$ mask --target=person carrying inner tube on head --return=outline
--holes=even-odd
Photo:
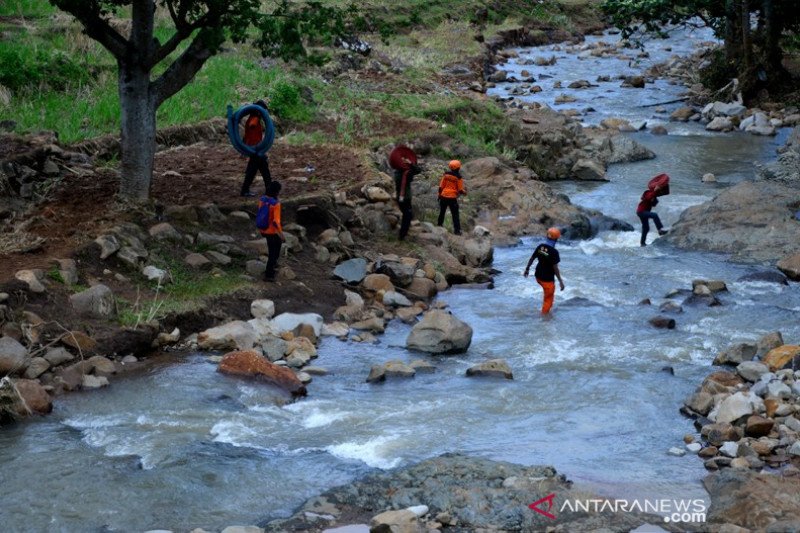
[[[441,179],[439,187],[439,199],[440,209],[438,219],[438,226],[443,226],[446,211],[449,207],[453,221],[454,234],[461,235],[461,229],[459,211],[458,197],[467,194],[460,171],[461,167],[461,162],[457,160],[453,160],[448,163],[449,170],[445,172]]]
[[[257,171],[261,173],[264,183],[266,191],[271,181],[271,175],[269,166],[268,158],[266,154],[260,155],[253,155],[249,156],[244,179],[241,190],[241,196],[248,197],[257,196],[249,190],[254,179]],[[256,146],[261,142],[264,136],[265,128],[261,115],[255,112],[251,112],[245,123],[243,142],[249,146]],[[253,104],[267,110],[267,105],[262,99]]]
[[[399,239],[404,240],[409,231],[413,215],[412,206],[412,189],[411,184],[414,177],[421,172],[421,168],[413,161],[407,157],[400,156],[401,160],[395,169],[394,177],[396,189],[396,199],[402,215],[399,233]],[[409,153],[409,157],[416,157],[413,153]]]
[[[557,278],[559,282],[561,291],[565,290],[565,285],[561,276],[558,265],[560,261],[560,256],[556,248],[557,241],[561,237],[561,233],[558,228],[552,227],[547,230],[546,236],[546,240],[538,245],[531,256],[524,272],[524,276],[528,278],[531,265],[535,259],[538,261],[535,271],[535,278],[544,291],[543,305],[540,312],[544,315],[549,313],[554,303],[555,285],[555,279]]]
[[[648,188],[643,194],[637,208],[637,215],[641,221],[642,227],[640,246],[646,246],[646,238],[650,229],[649,220],[653,220],[660,236],[669,233],[664,228],[659,216],[651,210],[658,204],[658,198],[660,190],[658,186],[652,188]]]

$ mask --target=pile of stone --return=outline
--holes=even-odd
[[[800,124],[800,114],[796,108],[785,108],[780,110],[766,111],[755,108],[750,109],[737,102],[730,103],[715,101],[700,109],[689,106],[684,106],[674,111],[670,116],[671,120],[680,122],[693,121],[705,124],[705,128],[710,131],[743,131],[754,135],[773,136],[777,134],[777,130],[783,127],[791,127]]]
[[[687,435],[686,449],[704,458],[706,469],[715,470],[726,467],[760,470],[767,467],[778,467],[800,458],[800,346],[784,344],[782,336],[779,332],[773,332],[752,343],[741,343],[730,346],[716,357],[714,364],[730,366],[732,370],[717,371],[707,376],[701,385],[684,403],[681,412],[694,418],[700,433],[699,442]]]

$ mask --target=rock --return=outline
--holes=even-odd
[[[224,356],[218,367],[219,372],[232,375],[251,377],[262,379],[285,390],[295,396],[305,396],[307,392],[305,387],[291,369],[274,364],[250,349],[246,351],[236,351],[228,353]]]
[[[371,202],[389,202],[391,199],[391,195],[387,191],[382,188],[375,186],[367,186],[363,191],[365,197]]]
[[[487,81],[497,83],[506,81],[508,74],[506,71],[498,70],[493,73],[487,77]]]
[[[661,316],[652,317],[648,322],[653,326],[660,329],[674,329],[676,326],[676,321],[672,318]]]
[[[739,343],[729,347],[715,357],[713,364],[718,365],[730,364],[737,365],[745,361],[751,361],[755,356],[757,352],[757,348],[756,345],[748,343]]]
[[[211,246],[223,243],[234,243],[235,239],[229,235],[224,235],[214,234],[203,232],[198,232],[196,239],[196,244],[204,246]]]
[[[670,115],[670,120],[685,122],[689,120],[696,112],[692,107],[685,106],[679,108]]]
[[[405,264],[399,261],[380,259],[375,263],[375,272],[381,274],[387,275],[393,284],[403,287],[407,286],[413,281],[416,269],[414,266]]]
[[[452,235],[448,235],[448,241],[450,245],[451,253],[458,258],[461,263],[471,267],[479,267],[491,264],[493,257],[493,248],[491,239],[487,238],[480,238],[476,239],[463,237]]]
[[[78,315],[82,317],[105,319],[116,316],[116,302],[113,293],[110,288],[103,284],[99,284],[79,293],[74,294],[69,297],[71,305]]]
[[[42,282],[44,278],[44,272],[38,269],[28,269],[24,270],[20,270],[15,273],[15,279],[25,282],[28,286],[29,290],[34,293],[44,293],[46,289]]]
[[[383,364],[385,377],[390,377],[407,378],[414,377],[416,370],[412,367],[400,361],[392,360]]]
[[[27,349],[16,340],[8,336],[0,337],[0,375],[5,375],[23,370],[27,360]]]
[[[671,447],[667,452],[669,456],[670,455],[680,457],[684,456],[687,452],[683,449],[675,447]]]
[[[24,377],[28,379],[35,379],[45,372],[49,369],[51,365],[45,358],[41,357],[34,357],[29,361],[26,371],[25,369]]]
[[[396,307],[408,307],[412,306],[412,302],[407,298],[401,294],[397,292],[393,291],[389,291],[384,293],[383,298],[383,304],[387,306]]]
[[[724,292],[728,290],[725,282],[720,280],[699,280],[692,280],[693,292],[697,289],[704,287],[711,293],[714,294],[720,292]]]
[[[204,252],[205,256],[210,259],[214,264],[225,266],[232,264],[232,258],[229,256],[214,250],[209,250]]]
[[[472,339],[472,328],[446,311],[434,310],[425,314],[422,320],[413,327],[406,341],[406,345],[409,349],[423,351],[438,354],[461,353],[467,351]]]
[[[605,177],[605,169],[602,164],[596,161],[588,159],[579,159],[572,167],[571,172],[572,176],[576,179],[582,180],[607,181]]]
[[[800,439],[799,441],[795,441],[791,446],[788,451],[789,454],[796,457],[800,456]]]
[[[477,376],[500,377],[507,379],[513,379],[513,374],[507,362],[503,359],[493,359],[470,367],[466,372],[466,376]]]
[[[166,222],[163,222],[150,227],[148,231],[149,235],[157,240],[162,241],[183,242],[183,236],[170,224]]]
[[[757,415],[751,415],[747,420],[745,427],[745,435],[752,437],[760,437],[768,435],[774,426],[774,421],[770,419]]]
[[[754,394],[743,392],[737,392],[722,401],[716,409],[716,418],[713,412],[708,416],[718,424],[732,423],[744,416],[748,416],[757,412],[759,403],[763,407],[763,401]]]
[[[269,335],[264,339],[261,346],[262,348],[263,355],[268,358],[271,362],[275,362],[283,358],[287,354],[289,347],[288,342],[278,337]]]
[[[229,526],[223,529],[221,533],[263,533],[266,531],[262,528],[257,526],[248,525],[246,526],[236,525],[232,525],[234,526]]]
[[[794,281],[800,281],[800,253],[798,253],[781,259],[777,264],[777,268],[789,278]]]
[[[762,357],[773,349],[784,345],[782,334],[777,331],[762,336],[757,342],[757,348],[756,357]]]
[[[362,282],[363,288],[368,291],[378,292],[379,291],[393,291],[395,288],[388,275],[383,274],[368,274]]]
[[[800,346],[794,345],[786,345],[771,349],[763,358],[762,362],[770,368],[771,372],[785,368],[800,368]]]
[[[669,131],[668,130],[665,126],[661,125],[657,125],[650,128],[650,130],[651,134],[656,135],[668,135]]]
[[[715,118],[710,122],[706,125],[705,129],[709,131],[732,131],[734,127],[732,120],[729,118],[720,116]]]
[[[736,372],[745,379],[751,382],[757,382],[761,376],[769,372],[769,367],[761,362],[753,361],[745,361],[737,365]]]
[[[142,269],[142,275],[146,277],[150,281],[155,281],[162,285],[167,283],[170,278],[169,274],[166,270],[160,269],[152,265],[149,265]]]
[[[747,112],[747,108],[741,104],[737,103],[725,103],[717,101],[716,102],[710,103],[702,110],[701,114],[705,117],[710,119],[716,117],[742,117]]]
[[[356,322],[351,325],[352,329],[362,331],[369,331],[375,333],[383,333],[385,330],[385,323],[383,319],[376,316],[372,316],[372,317]]]
[[[208,329],[200,333],[197,338],[198,348],[202,350],[249,350],[254,346],[258,339],[256,332],[252,325],[246,322],[240,321],[233,321],[220,326]]]
[[[335,322],[328,324],[323,324],[321,331],[321,336],[325,336],[346,337],[349,333],[350,328],[346,323],[342,322]]]
[[[620,135],[616,135],[610,138],[610,147],[611,151],[604,161],[608,164],[636,162],[655,158],[656,154],[645,146],[628,136]]]
[[[52,400],[45,388],[36,381],[27,379],[17,379],[0,382],[0,404],[4,404],[3,409],[7,409],[11,412],[13,416],[20,418],[34,414],[49,414],[52,410]],[[11,405],[5,404],[9,400],[5,399],[9,397]]]
[[[345,306],[352,307],[363,308],[365,304],[363,299],[361,295],[352,291],[346,290],[344,291],[345,297]]]
[[[334,270],[333,273],[335,277],[344,281],[349,284],[358,284],[367,276],[367,261],[363,258],[355,258],[343,262],[337,265]]]
[[[190,267],[195,270],[209,270],[212,266],[212,262],[206,258],[203,254],[197,253],[191,253],[186,255],[184,259],[184,263]]]
[[[710,412],[714,404],[714,401],[712,395],[706,392],[701,391],[693,393],[684,403],[687,407],[698,414],[705,416]]]
[[[701,182],[706,183],[714,183],[717,181],[716,176],[712,173],[707,173],[702,176],[701,181]]]
[[[262,261],[258,260],[247,260],[245,267],[246,272],[251,276],[258,278],[263,277],[266,271],[266,263]]]
[[[55,347],[47,350],[44,356],[45,360],[50,364],[50,366],[54,367],[73,360],[75,356],[62,347]]]
[[[745,275],[739,278],[737,281],[742,282],[760,282],[775,283],[783,285],[788,285],[788,278],[783,274],[777,271],[765,271],[763,272],[757,272]]]
[[[418,518],[416,514],[409,510],[405,509],[396,511],[387,511],[379,514],[372,518],[370,524],[370,533],[419,533],[421,528],[418,522]]]
[[[422,360],[414,360],[408,365],[412,368],[418,373],[434,373],[437,368],[430,363],[426,361]]]
[[[673,301],[667,301],[659,306],[659,310],[663,313],[679,314],[683,312],[683,309],[681,305]]]
[[[250,308],[251,315],[255,318],[259,319],[260,318],[271,319],[275,314],[275,305],[272,300],[264,299],[257,299],[252,302]]]
[[[320,336],[322,327],[324,322],[320,315],[313,313],[298,314],[294,313],[282,313],[274,318],[270,323],[273,330],[279,333],[289,331],[293,331],[302,324],[306,324],[310,325],[316,338]]]
[[[410,285],[405,288],[406,293],[419,299],[426,300],[435,296],[438,292],[436,284],[432,279],[416,277],[412,280]]]
[[[795,530],[800,518],[800,479],[782,476],[771,473],[755,473],[747,470],[729,469],[705,478],[703,483],[710,496],[711,505],[707,512],[706,520],[708,524],[734,524],[748,531],[764,531],[774,532]],[[739,533],[741,530],[726,530],[725,533]]]
[[[621,85],[624,87],[641,88],[645,88],[645,81],[644,77],[640,76],[630,76],[625,78],[624,83]]]
[[[767,396],[771,398],[788,399],[792,397],[792,392],[790,388],[785,384],[779,381],[773,381],[767,384]]]
[[[79,331],[70,331],[63,334],[60,338],[60,342],[65,345],[73,348],[84,354],[91,351],[96,347],[97,343],[95,340],[84,333]]]
[[[727,423],[706,424],[701,430],[701,436],[710,444],[717,447],[721,446],[724,442],[731,441],[738,441],[742,436],[743,431]]]
[[[105,387],[109,385],[108,379],[104,376],[98,376],[87,374],[82,375],[82,385],[81,383],[83,389],[95,389]]]
[[[120,250],[121,246],[119,242],[115,236],[111,234],[105,234],[98,237],[94,241],[100,248],[100,259],[103,261]]]

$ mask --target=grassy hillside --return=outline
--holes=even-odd
[[[389,84],[370,84],[357,80],[330,78],[325,69],[313,70],[262,59],[257,51],[248,46],[229,43],[223,53],[211,59],[191,83],[159,108],[158,116],[159,127],[190,123],[224,115],[227,103],[236,105],[260,98],[269,99],[272,111],[304,142],[349,142],[375,129],[375,144],[386,139],[376,121],[383,119],[372,111],[377,108],[407,117],[458,116],[457,110],[469,106],[469,124],[457,120],[446,125],[443,132],[471,145],[493,152],[502,114],[490,103],[479,104],[453,95],[435,82],[444,67],[480,54],[481,46],[473,37],[481,30],[485,36],[533,20],[558,27],[571,28],[572,13],[583,13],[589,0],[571,0],[540,3],[535,0],[498,0],[491,2],[472,0],[372,0],[362,5],[390,23],[395,32],[386,44],[372,38],[376,51],[402,67]],[[118,131],[119,123],[116,66],[111,56],[79,30],[81,26],[43,0],[7,0],[0,5],[0,119],[15,121],[15,130],[22,133],[44,129],[57,131],[62,142],[69,143]],[[162,40],[170,35],[166,17],[162,17],[156,32]],[[314,124],[335,122],[335,128],[313,128]]]

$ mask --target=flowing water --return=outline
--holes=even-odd
[[[546,320],[538,316],[541,294],[537,283],[520,275],[536,240],[495,252],[496,290],[454,289],[440,296],[456,314],[476,330],[470,351],[460,356],[433,358],[438,372],[375,386],[364,383],[370,365],[391,359],[417,359],[401,348],[409,327],[393,323],[376,347],[324,338],[317,363],[332,373],[315,379],[307,399],[288,404],[266,386],[220,375],[205,355],[192,355],[139,376],[116,379],[109,389],[59,398],[52,416],[0,431],[2,522],[6,530],[76,531],[214,528],[288,515],[305,499],[329,487],[347,482],[375,468],[392,468],[451,450],[526,464],[550,464],[586,488],[616,497],[702,498],[703,465],[695,456],[671,457],[665,452],[693,428],[677,409],[706,373],[716,352],[732,342],[750,340],[771,330],[782,330],[786,339],[800,339],[800,291],[794,286],[735,281],[758,267],[728,263],[723,257],[660,246],[638,247],[638,233],[607,232],[589,241],[560,243],[566,290],[557,294],[555,313]],[[648,177],[665,170],[672,175],[672,192],[657,208],[669,226],[685,208],[710,198],[717,189],[751,176],[754,162],[770,160],[781,140],[734,134],[709,135],[697,125],[669,125],[671,136],[635,135],[659,155],[655,160],[610,168],[610,184],[560,184],[575,202],[635,223],[634,208]],[[646,323],[671,289],[688,287],[695,278],[724,279],[730,284],[722,307],[685,309],[675,330],[656,330]],[[643,90],[610,88],[592,97],[590,122],[609,115],[651,120],[654,111],[634,105],[675,98],[681,88],[662,82]],[[558,79],[588,78],[593,71],[615,74],[628,65],[617,59],[576,60],[565,57],[548,70]],[[514,371],[514,381],[467,379],[463,371],[475,362],[494,357],[505,357]],[[692,41],[687,36],[653,44],[652,61],[668,58],[665,46],[686,52]],[[699,175],[711,171],[722,181],[712,186],[699,183]],[[550,55],[546,48],[520,51],[525,55]],[[643,298],[652,298],[654,307],[637,305]],[[545,71],[527,66],[537,77]]]

